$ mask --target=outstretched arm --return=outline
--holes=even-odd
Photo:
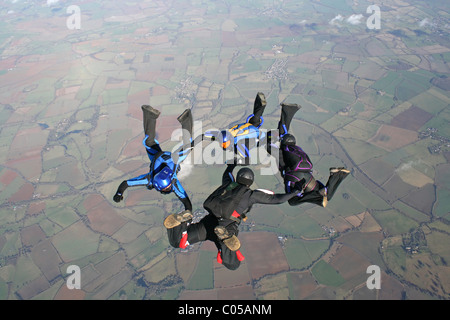
[[[119,202],[124,199],[123,198],[123,194],[128,187],[133,186],[148,186],[149,188],[153,187],[149,185],[148,176],[148,174],[143,174],[143,175],[136,177],[132,179],[122,181],[122,182],[119,186],[113,198],[114,202]]]
[[[251,200],[253,203],[268,204],[281,204],[289,200],[295,196],[297,195],[298,191],[296,190],[290,193],[280,194],[275,194],[269,193],[259,190],[254,190],[251,196]]]
[[[183,204],[186,210],[192,211],[192,204],[186,192],[179,181],[177,180],[176,180],[172,183],[174,183],[173,191]]]

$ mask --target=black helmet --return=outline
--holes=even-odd
[[[248,168],[243,168],[238,171],[236,181],[237,183],[245,185],[249,187],[253,182],[254,180],[254,174],[252,170]]]
[[[288,133],[282,137],[281,142],[282,145],[294,145],[296,144],[296,140],[294,136]]]

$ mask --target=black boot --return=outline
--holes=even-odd
[[[192,116],[191,109],[186,109],[177,119],[180,124],[181,124],[182,128],[182,132],[183,146],[188,145],[191,143],[193,131],[193,120]]]
[[[249,121],[252,125],[256,127],[260,125],[261,121],[262,121],[261,118],[264,112],[266,105],[266,99],[264,93],[260,92],[258,92],[256,97],[255,99],[253,111],[253,116]]]
[[[185,211],[167,216],[163,223],[164,225],[167,229],[171,229],[182,224],[182,223],[191,221],[193,217],[193,216],[191,212],[192,211],[186,210]]]
[[[156,119],[159,117],[160,113],[160,111],[156,109],[155,109],[149,105],[142,105],[141,107],[144,114],[144,118],[147,117],[148,117]]]
[[[330,175],[326,186],[328,191],[327,194],[327,201],[331,200],[341,182],[350,174],[350,170],[347,169],[343,167],[339,167],[337,168],[333,167],[331,168],[330,169]]]
[[[290,124],[296,112],[300,109],[301,109],[301,106],[296,104],[291,104],[281,103],[281,107],[282,107],[280,119],[278,126],[279,132],[280,137],[288,133],[290,126]]]

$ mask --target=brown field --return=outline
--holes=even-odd
[[[84,285],[84,287],[82,283],[82,288],[88,292],[92,292],[96,290],[102,286],[106,286],[113,281],[114,277],[115,277],[122,271],[127,271],[125,253],[123,252],[118,252],[112,256],[98,263],[94,266],[95,270],[100,276],[96,277],[95,279],[91,280]],[[84,268],[81,272],[82,276],[84,273]]]
[[[390,125],[401,128],[409,130],[417,131],[433,117],[433,115],[420,108],[416,107],[417,106],[413,106],[398,115],[393,118]]]
[[[218,300],[218,291],[214,289],[210,290],[184,290],[177,299],[181,300]]]
[[[294,65],[298,63],[302,64],[315,66],[316,65],[320,62],[321,56],[320,52],[319,54],[315,52],[309,52],[290,58],[289,61],[288,65]]]
[[[405,182],[396,174],[394,174],[391,178],[386,181],[382,186],[389,194],[391,194],[394,199],[398,199],[401,198],[406,195],[410,192],[415,189],[413,186]]]
[[[1,175],[0,179],[0,183],[1,183],[6,186],[10,184],[18,175],[16,172],[9,169],[6,169],[4,174]]]
[[[64,164],[59,167],[58,168],[56,181],[61,182],[67,182],[70,186],[76,187],[81,185],[87,182],[86,177],[80,168],[82,166],[76,161],[72,159],[69,163]],[[100,167],[100,162],[97,162],[98,166]]]
[[[145,136],[143,135],[141,136],[137,136],[127,143],[123,150],[121,154],[126,158],[130,158],[138,156],[146,156],[146,153],[145,148],[142,143]]]
[[[369,139],[368,142],[373,144],[388,151],[393,151],[397,149],[401,148],[418,140],[417,132],[392,126],[386,125],[382,125],[379,129],[375,136]]]
[[[239,42],[236,38],[236,33],[231,31],[222,31],[221,35],[222,39],[222,46],[225,47],[238,47],[240,46]]]
[[[364,257],[348,246],[345,245],[341,247],[331,259],[329,263],[334,267],[345,280],[349,280],[356,277],[366,273],[367,267],[372,264],[371,262]]]
[[[39,177],[42,171],[42,162],[40,153],[40,149],[35,149],[31,151],[26,155],[19,156],[16,160],[11,160],[6,163],[8,167],[17,169],[27,180],[32,180]]]
[[[258,279],[268,274],[274,274],[280,272],[289,270],[289,266],[286,258],[277,238],[276,234],[268,232],[247,232],[239,235],[242,245],[242,252],[244,255],[248,264],[250,275],[252,279]]]
[[[359,215],[355,215],[347,217],[344,219],[348,222],[354,227],[359,227],[362,223],[362,219],[361,214],[357,214]]]
[[[20,234],[23,246],[33,246],[45,239],[46,239],[46,235],[38,224],[34,224],[34,225],[29,226],[22,229]]]
[[[152,96],[165,95],[169,95],[171,93],[166,87],[159,85],[156,86],[149,89],[151,97]]]
[[[155,190],[149,190],[144,186],[138,186],[134,187],[129,187],[124,195],[125,205],[128,207],[141,203],[145,201],[158,200],[162,201],[164,196],[166,201],[175,195],[171,194],[167,195],[163,195],[159,192]]]
[[[351,220],[353,223],[353,218],[351,218],[356,216],[353,216],[346,218],[339,216],[334,218],[328,223],[336,230],[336,231],[341,233],[346,231],[352,228],[352,227],[356,227],[350,222]],[[347,219],[350,218],[350,221]]]
[[[385,182],[394,174],[395,168],[392,164],[382,160],[375,158],[367,161],[358,167],[365,173],[374,181],[381,186]]]
[[[304,299],[308,296],[314,291],[318,288],[318,284],[309,271],[300,272],[299,273],[295,272],[288,275],[288,279],[291,283],[290,288],[293,292],[290,292],[290,297],[295,300],[299,300]]]
[[[177,120],[177,116],[161,116],[157,121],[156,125],[158,129],[157,131],[156,138],[159,142],[161,144],[166,141],[170,141],[173,132],[177,129],[181,129],[181,125],[180,124]]]
[[[123,219],[116,213],[114,208],[104,199],[100,196],[96,195],[89,195],[83,203],[88,213],[87,215],[89,219],[91,226],[93,230],[102,232],[111,236],[127,222]]]
[[[428,184],[421,188],[418,188],[405,196],[402,200],[410,206],[428,215],[431,215],[433,205],[436,199],[435,186],[432,184]]]
[[[379,299],[382,300],[401,300],[402,298],[402,293],[404,289],[403,285],[394,278],[390,276],[383,272],[381,272],[381,290],[379,290]]]
[[[44,211],[46,207],[46,203],[43,201],[39,201],[41,202],[34,202],[30,204],[28,208],[26,213],[29,215],[37,214]]]
[[[1,60],[0,63],[0,69],[2,70],[9,69],[14,67],[18,58],[18,56],[12,56]]]
[[[68,289],[66,283],[64,282],[56,294],[54,298],[54,300],[84,300],[86,294],[82,289],[80,290],[72,290]]]
[[[31,255],[33,261],[36,265],[50,282],[60,275],[59,265],[61,264],[61,260],[56,250],[49,239],[40,242],[32,248]]]
[[[378,232],[382,230],[381,226],[380,226],[372,216],[370,213],[366,212],[364,212],[363,215],[363,220],[361,225],[360,226],[359,230],[362,232]]]
[[[34,192],[34,188],[32,184],[30,183],[26,183],[13,195],[9,198],[9,201],[13,203],[22,201],[27,200],[31,200]]]
[[[369,263],[365,267],[372,264],[377,264],[381,266],[382,263],[381,258],[379,251],[379,245],[382,240],[384,236],[381,232],[370,232],[351,231],[337,238],[337,241],[350,248],[363,257]],[[360,257],[352,257],[357,261],[362,261]],[[348,263],[353,267],[354,263]],[[339,250],[334,254],[337,255]],[[333,257],[329,260],[333,261]]]
[[[230,288],[219,289],[217,292],[217,296],[219,300],[254,300],[255,298],[253,291],[253,288],[249,285],[245,285],[241,286]]]
[[[414,186],[419,188],[423,187],[427,184],[432,184],[434,183],[433,179],[427,176],[413,167],[412,167],[401,170],[402,169],[397,170],[397,173],[403,181]]]
[[[148,103],[150,99],[150,91],[148,90],[143,90],[128,96],[128,104],[129,102],[128,110],[128,114],[132,117],[142,121],[143,115],[142,113],[141,106]]]
[[[49,288],[50,288],[50,284],[45,277],[46,276],[42,276],[36,279],[35,279],[28,283],[19,290],[17,292],[22,299],[27,300],[31,299],[33,297]]]
[[[221,288],[234,287],[243,285],[251,283],[250,273],[249,275],[248,265],[245,260],[244,260],[238,269],[233,271],[228,269],[222,265],[217,264],[219,263],[214,263],[215,268],[214,271],[214,284],[215,288]]]

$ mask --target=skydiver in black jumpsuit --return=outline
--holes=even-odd
[[[171,245],[176,248],[185,248],[190,244],[208,240],[213,241],[218,249],[217,261],[229,269],[234,270],[240,266],[240,262],[244,260],[244,257],[240,251],[240,240],[237,238],[239,225],[246,215],[251,209],[253,204],[280,204],[286,202],[297,194],[298,190],[288,194],[278,194],[268,193],[261,190],[252,190],[249,188],[254,179],[254,173],[248,168],[243,168],[239,170],[236,181],[232,173],[236,164],[230,164],[224,172],[222,180],[222,185],[213,192],[204,202],[204,207],[209,213],[197,223],[191,223],[192,218],[192,214],[186,211],[178,214],[173,214],[167,217],[164,224],[168,231],[169,240]],[[219,204],[218,198],[222,196],[226,197],[225,194],[229,194],[232,199],[228,205]],[[223,211],[220,209],[226,207]]]
[[[288,201],[291,206],[295,206],[305,202],[313,203],[320,206],[326,207],[327,203],[331,200],[341,182],[345,179],[350,172],[348,169],[342,167],[336,168],[330,168],[330,175],[326,185],[314,178],[312,174],[313,165],[308,155],[303,149],[296,145],[296,140],[294,136],[288,133],[290,125],[294,115],[301,107],[295,104],[282,104],[282,111],[278,127],[280,139],[279,169],[284,181],[285,189],[287,193],[294,189],[303,191],[298,196],[294,197]]]

